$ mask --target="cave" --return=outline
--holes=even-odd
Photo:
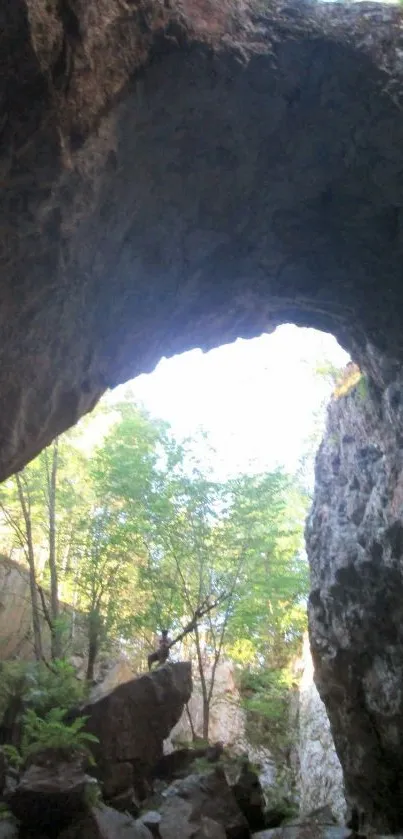
[[[401,275],[403,248],[402,8],[396,4],[311,2],[307,0],[110,0],[14,0],[0,9],[2,88],[0,126],[1,305],[0,424],[0,479],[14,473],[94,405],[105,390],[154,367],[160,357],[258,335],[286,321],[332,332],[365,373],[369,381],[371,432],[386,457],[397,486],[402,419],[399,374],[403,352]],[[400,506],[384,520],[364,550],[368,587],[361,587],[350,570],[357,557],[352,544],[344,572],[329,586],[317,565],[311,608],[311,637],[321,693],[326,701],[351,800],[377,828],[395,830],[403,825],[399,774],[403,768],[403,705],[396,680],[403,654],[396,591],[402,591]],[[374,710],[367,701],[372,637],[365,614],[377,623],[376,656],[389,660],[390,695]],[[354,643],[334,627],[348,621],[346,592],[354,592]],[[321,664],[327,643],[326,667]]]

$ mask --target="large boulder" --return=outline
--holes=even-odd
[[[60,835],[59,839],[152,839],[152,835],[144,823],[139,820],[135,821],[130,815],[117,812],[113,809],[105,806],[97,806],[92,808],[84,818],[76,823],[66,830]]]
[[[126,777],[128,772],[127,765],[123,771],[119,764],[130,764],[133,768],[133,782],[137,784],[138,793],[141,780],[147,777],[151,769],[162,756],[164,740],[180,717],[184,706],[191,696],[192,684],[190,663],[183,662],[166,665],[142,676],[124,683],[99,699],[89,703],[79,711],[88,717],[86,729],[97,737],[99,742],[92,747],[97,764],[99,775],[108,784],[113,784],[113,776]]]
[[[196,828],[200,829],[204,817],[224,827],[227,839],[248,839],[250,835],[250,830],[247,822],[237,803],[236,799],[226,780],[224,772],[219,766],[213,770],[200,774],[193,774],[171,785],[165,793],[165,801],[159,809],[161,815],[160,832],[162,839],[176,839],[180,836],[186,839],[194,835]]]
[[[7,803],[15,817],[28,827],[46,831],[50,829],[54,832],[62,829],[87,810],[89,797],[97,783],[86,774],[82,756],[68,758],[57,751],[49,749],[34,760],[23,773],[17,786],[7,797]]]
[[[0,839],[19,839],[20,835],[19,826],[17,822],[13,819],[8,817],[0,819]]]

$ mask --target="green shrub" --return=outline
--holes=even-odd
[[[89,744],[98,742],[98,738],[91,734],[82,730],[88,718],[82,716],[77,718],[69,725],[64,720],[66,710],[62,708],[52,708],[43,718],[30,708],[24,715],[23,722],[23,732],[21,748],[21,756],[23,761],[34,754],[49,748],[70,752],[76,751],[85,754],[91,763],[95,763]]]
[[[290,731],[289,704],[293,683],[293,679],[288,668],[275,670],[271,669],[263,669],[254,672],[246,671],[241,674],[240,691],[243,706],[246,713],[246,721],[245,732],[249,742],[257,746],[266,746],[276,753],[282,753],[288,746],[293,733]]]
[[[8,661],[0,663],[0,725],[4,721],[7,710],[14,706],[18,716],[23,708],[32,707],[39,715],[43,716],[51,709],[55,707],[67,710],[82,703],[88,694],[88,686],[77,679],[74,668],[68,661],[62,659],[53,661],[49,666],[42,662],[32,662]]]
[[[41,662],[37,662],[27,668],[25,680],[24,702],[38,712],[42,716],[53,708],[59,708],[67,710],[81,703],[86,698],[89,686],[77,679],[74,668],[67,660],[61,659],[54,661],[48,666]]]
[[[5,714],[11,702],[22,695],[24,691],[27,666],[26,662],[14,661],[5,661],[0,663],[0,724],[3,722]]]
[[[19,769],[22,763],[22,757],[18,749],[14,746],[10,744],[5,744],[2,748],[6,758],[9,765],[15,768],[15,769]]]

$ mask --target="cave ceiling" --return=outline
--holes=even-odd
[[[403,42],[400,6],[371,3],[243,2],[224,0],[14,0],[1,8],[0,184],[1,348],[0,371],[0,479],[20,468],[48,442],[93,407],[104,391],[139,373],[151,371],[160,358],[199,346],[205,349],[243,337],[253,337],[286,321],[331,331],[375,380],[386,380],[403,358],[403,305],[401,285],[403,245],[403,113],[402,108]]]

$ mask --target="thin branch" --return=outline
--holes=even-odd
[[[169,649],[181,641],[189,633],[196,630],[199,621],[206,615],[214,609],[217,608],[220,603],[227,599],[228,595],[226,593],[222,593],[214,602],[210,603],[208,602],[208,598],[194,611],[191,619],[178,636],[173,640],[172,640],[168,646]]]

